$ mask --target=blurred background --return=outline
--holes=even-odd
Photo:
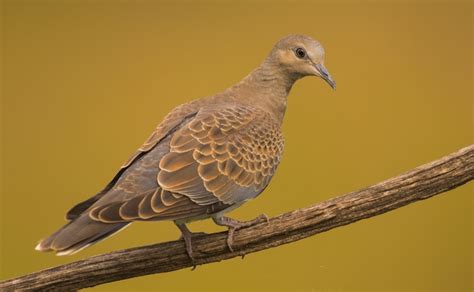
[[[224,3],[216,1],[39,1],[8,0],[2,2],[2,98],[1,102],[2,158],[0,278],[4,279],[114,250],[172,240],[179,237],[179,230],[170,222],[138,223],[115,236],[72,256],[62,257],[34,251],[35,244],[65,223],[64,214],[70,207],[101,190],[120,166],[141,144],[167,112],[178,104],[223,90],[238,81],[260,63],[278,39],[290,33],[307,34],[319,40],[326,48],[326,65],[339,85],[335,92],[320,79],[307,78],[297,82],[290,95],[284,125],[286,146],[284,158],[270,187],[258,198],[229,214],[238,219],[250,219],[262,213],[273,216],[377,183],[473,143],[473,1],[229,1]],[[294,291],[382,289],[387,290],[473,290],[473,224],[473,183],[437,197],[291,244],[228,261],[170,273],[137,278],[96,287],[93,291],[181,290]],[[211,232],[224,230],[206,221],[191,224],[191,230]]]

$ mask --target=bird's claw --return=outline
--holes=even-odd
[[[264,221],[268,223],[269,219],[267,215],[266,214],[262,214],[252,220],[246,221],[240,221],[227,217],[214,218],[214,221],[219,225],[228,227],[228,233],[226,241],[228,247],[231,252],[234,252],[233,245],[233,239],[235,231],[245,227],[249,227],[257,224]]]
[[[233,244],[233,238],[235,230],[237,230],[238,229],[234,227],[230,227],[228,230],[228,234],[226,240],[227,245],[230,251],[233,252],[234,252],[234,250],[232,246]]]
[[[195,270],[197,266],[195,259],[193,255],[192,240],[193,237],[197,237],[207,235],[207,233],[201,232],[192,233],[184,224],[177,224],[178,228],[182,231],[181,232],[180,240],[184,240],[185,244],[186,252],[191,261],[193,266],[191,270]]]

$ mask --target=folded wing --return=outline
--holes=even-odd
[[[174,220],[201,216],[213,213],[255,197],[267,186],[276,169],[283,151],[283,138],[276,123],[270,114],[254,107],[241,105],[209,110],[203,110],[169,136],[167,152],[160,159],[156,176],[157,187],[146,192],[130,196],[126,196],[121,200],[97,206],[90,211],[90,217],[101,222],[118,222],[138,220]]]

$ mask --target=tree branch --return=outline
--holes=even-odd
[[[234,237],[234,252],[230,252],[226,245],[226,231],[192,238],[197,265],[220,261],[296,241],[328,230],[387,212],[414,202],[425,199],[465,184],[474,178],[474,144],[454,153],[367,188],[354,192],[308,207],[286,213],[270,219],[269,223],[263,223],[237,231]],[[46,290],[75,290],[106,283],[149,274],[169,272],[193,266],[186,253],[183,241],[178,240],[108,253],[33,273],[16,278],[0,282],[0,290],[4,291],[41,289]]]

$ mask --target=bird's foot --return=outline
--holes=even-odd
[[[233,246],[233,239],[235,231],[239,229],[252,226],[262,222],[269,222],[269,218],[266,214],[262,214],[256,218],[252,220],[246,221],[240,221],[227,217],[223,216],[219,217],[213,217],[214,222],[220,226],[224,226],[228,227],[228,233],[226,242],[229,249],[232,253],[234,251]]]
[[[180,229],[181,233],[180,239],[184,240],[187,254],[193,264],[193,266],[192,270],[196,269],[195,259],[193,255],[192,239],[193,237],[197,237],[205,235],[207,235],[207,233],[201,232],[192,233],[184,224],[176,224],[179,229]]]

